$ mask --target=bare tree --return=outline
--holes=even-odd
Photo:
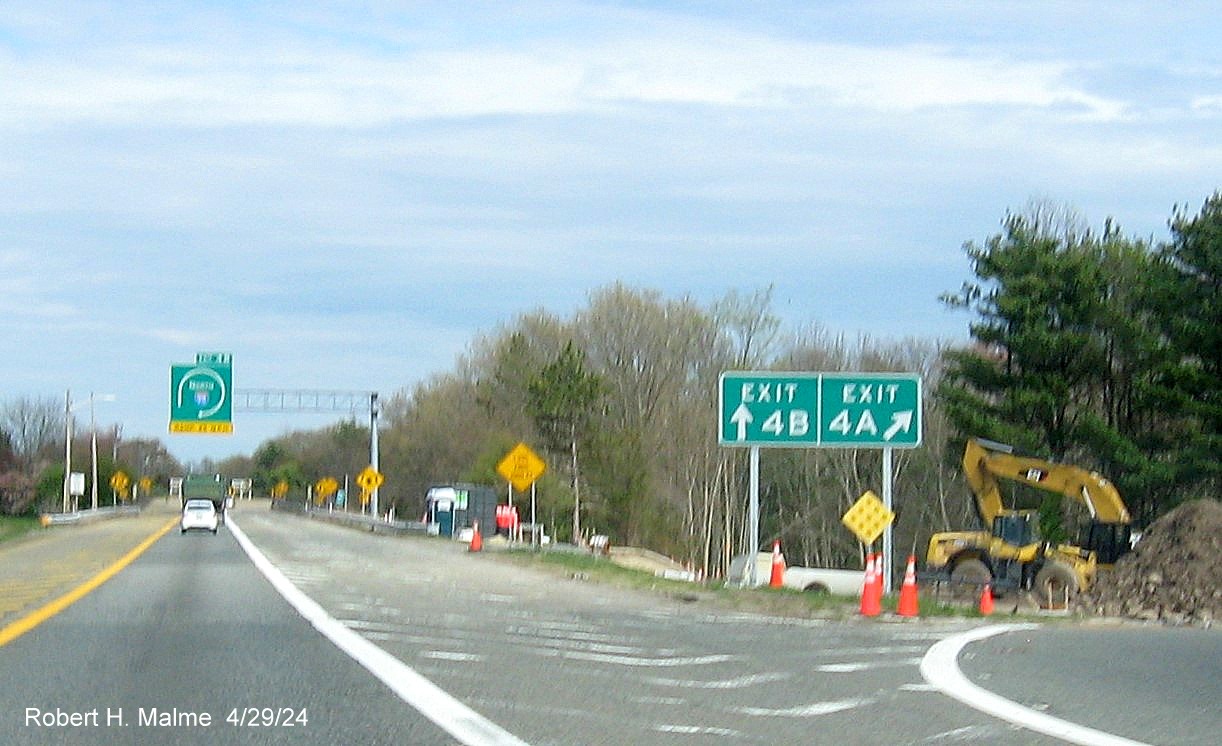
[[[8,402],[0,412],[0,424],[9,434],[13,451],[25,469],[32,468],[41,453],[62,442],[65,431],[65,417],[64,404],[55,398],[35,398],[24,396]]]

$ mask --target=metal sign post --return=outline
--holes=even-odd
[[[883,503],[885,508],[889,513],[893,513],[893,490],[892,451],[891,447],[884,447],[882,450],[883,468]],[[889,521],[883,535],[883,586],[884,592],[889,592],[893,589],[892,580],[892,567],[893,561],[892,546],[893,540],[892,521]]]
[[[757,581],[757,562],[759,547],[759,461],[760,450],[758,446],[751,446],[749,453],[749,511],[750,519],[749,542],[749,550],[747,564],[747,572],[743,575],[749,587],[754,587]]]

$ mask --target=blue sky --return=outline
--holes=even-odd
[[[617,281],[703,301],[774,285],[775,310],[792,330],[815,323],[847,335],[964,339],[968,319],[936,301],[969,276],[961,244],[995,234],[1005,213],[1042,199],[1075,208],[1091,226],[1113,217],[1126,234],[1162,239],[1174,205],[1194,210],[1222,184],[1222,24],[1211,3],[805,2],[172,3],[5,0],[0,15],[0,397],[116,394],[96,409],[100,423],[122,422],[124,435],[165,437],[173,453],[189,460],[247,451],[286,429],[327,424],[309,416],[238,415],[231,438],[167,435],[169,366],[205,350],[232,352],[236,387],[376,390],[387,396],[452,366],[477,336],[540,306],[564,317],[583,305],[591,291]]]

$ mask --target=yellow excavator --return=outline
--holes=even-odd
[[[951,581],[952,586],[976,588],[989,583],[996,592],[1029,590],[1041,605],[1058,605],[1092,584],[1098,565],[1109,566],[1130,549],[1131,518],[1116,488],[1104,477],[1093,471],[1019,454],[1011,446],[982,439],[968,439],[963,458],[964,475],[973,493],[978,514],[987,530],[937,533],[931,537],[926,559],[926,575],[932,579]],[[1006,480],[1062,495],[1084,506],[1091,517],[1078,544],[1053,545],[1040,539],[1037,511],[1008,509],[1004,506],[1000,480]]]

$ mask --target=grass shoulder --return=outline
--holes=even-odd
[[[791,617],[842,620],[860,618],[860,599],[856,596],[843,596],[784,588],[763,587],[747,589],[711,583],[704,584],[665,579],[648,572],[619,565],[605,557],[583,552],[524,549],[510,549],[503,554],[513,562],[569,580],[607,584],[619,588],[656,593],[672,599],[730,610]],[[981,618],[974,603],[953,603],[921,593],[920,618]],[[998,615],[1010,621],[1052,621],[1047,617],[1014,609]],[[882,600],[883,619],[900,619],[895,614],[899,594],[892,594]]]
[[[16,540],[42,528],[36,516],[0,516],[0,542]]]
[[[505,555],[520,564],[572,580],[607,584],[619,588],[655,593],[678,601],[711,606],[728,610],[807,618],[846,618],[858,610],[857,598],[773,588],[744,589],[717,583],[697,583],[667,579],[642,570],[622,566],[605,557],[583,552],[523,549],[509,551]]]

